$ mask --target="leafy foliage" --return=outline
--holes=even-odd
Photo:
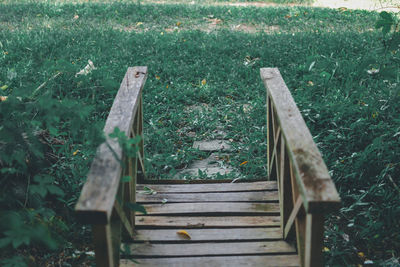
[[[366,12],[303,8],[247,8],[168,5],[141,5],[123,2],[108,5],[95,4],[59,5],[30,3],[0,5],[0,21],[4,26],[0,31],[0,93],[8,98],[0,103],[0,152],[1,182],[0,203],[1,208],[0,241],[1,249],[2,265],[24,264],[27,260],[16,257],[22,249],[40,248],[39,255],[56,254],[49,249],[76,248],[88,234],[87,228],[77,224],[71,213],[98,143],[102,140],[100,131],[127,66],[147,65],[150,71],[144,94],[145,150],[147,174],[154,178],[172,178],[177,171],[194,160],[209,156],[192,148],[192,141],[215,137],[218,127],[222,127],[234,144],[232,155],[224,160],[249,178],[260,178],[266,174],[265,91],[259,79],[258,68],[274,66],[279,68],[322,152],[343,199],[343,209],[328,220],[326,262],[332,266],[345,266],[363,263],[367,258],[382,265],[400,256],[399,208],[399,156],[400,121],[396,116],[399,112],[399,79],[390,68],[398,68],[398,52],[396,28],[393,24],[385,35],[369,30],[375,20],[382,20],[380,30],[388,27],[387,15]],[[84,66],[90,58],[98,69],[87,75],[74,76]],[[206,32],[210,15],[223,21],[217,31]],[[139,140],[130,141],[116,130],[113,135],[128,149]],[[232,30],[238,24],[259,27],[261,31],[248,32]],[[205,108],[186,112],[187,107],[200,104]]]

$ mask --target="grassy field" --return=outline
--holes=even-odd
[[[82,253],[67,259],[73,265],[84,259],[87,246],[81,242],[90,230],[74,223],[72,211],[99,140],[99,134],[123,76],[128,66],[145,65],[149,67],[149,76],[144,91],[144,108],[146,163],[150,177],[165,179],[173,177],[178,170],[193,161],[208,155],[191,148],[193,141],[213,138],[217,129],[223,129],[234,142],[234,150],[228,164],[238,169],[248,178],[266,177],[266,143],[265,92],[259,77],[259,67],[279,67],[326,161],[343,200],[343,208],[327,221],[325,248],[326,263],[333,267],[361,264],[367,260],[380,264],[396,262],[400,246],[400,218],[399,141],[399,76],[385,75],[385,67],[397,52],[385,52],[381,33],[373,28],[379,14],[360,11],[317,9],[302,7],[239,7],[141,4],[124,2],[75,4],[29,3],[20,4],[4,3],[0,7],[0,94],[9,98],[0,103],[0,146],[2,181],[1,197],[2,215],[0,246],[8,246],[8,251],[43,256],[35,262],[50,262],[59,253],[70,254],[78,248]],[[30,233],[28,242],[18,233],[31,231],[44,224],[50,237],[44,241]],[[91,59],[97,69],[86,76],[74,76]],[[21,241],[15,245],[5,241],[9,236]],[[8,223],[22,218],[26,225]],[[38,244],[41,249],[32,251],[28,246]],[[383,70],[376,74],[368,74],[373,68]],[[45,147],[35,140],[39,137],[45,140]],[[45,247],[55,248],[50,253]]]

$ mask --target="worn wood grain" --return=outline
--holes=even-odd
[[[143,192],[137,194],[136,202],[141,203],[160,203],[193,202],[278,202],[278,191],[258,191],[256,192],[232,192],[224,193],[226,192],[218,193],[171,193],[173,194],[168,193],[146,194]]]
[[[139,259],[134,260],[139,263],[137,264],[128,259],[120,260],[120,267],[142,266],[146,267],[153,266],[164,266],[187,267],[202,267],[206,266],[213,267],[225,267],[240,266],[263,267],[291,267],[300,266],[297,255],[270,255],[266,256],[248,256],[214,257],[190,257],[168,258]]]
[[[278,69],[276,68],[263,68],[260,70],[261,78],[276,109],[276,115],[283,132],[288,148],[289,155],[295,166],[295,171],[297,179],[297,183],[300,189],[306,211],[311,213],[321,211],[325,211],[338,208],[340,204],[340,199],[333,182],[328,172],[328,170],[316,145],[313,140],[312,136],[303,119]]]
[[[262,241],[257,242],[244,242],[208,243],[198,243],[176,244],[158,244],[142,243],[128,244],[130,253],[134,257],[140,257],[144,256],[151,257],[192,256],[206,256],[250,255],[257,255],[280,254],[287,254],[296,252],[295,248],[285,241]]]
[[[240,203],[226,202],[210,202],[208,203],[177,203],[155,204],[144,204],[144,206],[148,215],[183,215],[217,215],[219,216],[226,215],[279,215],[279,203],[246,203],[238,202]]]
[[[136,215],[136,229],[151,228],[211,228],[215,227],[220,228],[245,227],[273,227],[280,226],[280,216],[187,216],[183,217],[169,216],[140,216]]]
[[[104,132],[106,137],[106,142],[100,145],[93,161],[88,175],[87,180],[82,189],[81,194],[75,209],[79,218],[86,223],[105,223],[109,221],[113,207],[120,180],[122,168],[120,162],[122,158],[122,150],[117,141],[108,137],[114,130],[117,127],[129,137],[131,127],[139,101],[139,96],[147,77],[147,67],[134,67],[128,69],[116,96],[104,128]]]
[[[258,191],[277,190],[277,185],[276,181],[266,181],[264,182],[240,183],[222,183],[200,184],[179,184],[175,185],[163,184],[138,184],[137,189],[139,192],[144,190],[145,187],[149,188],[153,190],[158,193],[190,193],[225,192],[237,192],[254,191]]]
[[[189,240],[177,234],[177,229],[161,229],[141,230],[137,230],[133,241],[142,242],[169,242],[173,241],[178,242],[194,242],[217,241],[245,241],[268,240],[277,240],[282,238],[282,233],[280,228],[245,228],[223,229],[188,229],[187,231],[191,238]]]

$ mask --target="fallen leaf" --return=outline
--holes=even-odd
[[[323,250],[325,252],[329,252],[330,250],[328,247],[324,247]]]
[[[142,189],[144,189],[144,194],[150,195],[154,195],[158,193],[157,192],[149,187],[146,186]]]
[[[0,96],[0,102],[6,101],[8,97],[9,96]]]
[[[176,25],[179,27],[181,24],[181,22],[177,22]]]
[[[79,75],[86,75],[90,73],[94,70],[96,69],[96,68],[91,60],[88,60],[88,64],[86,65],[84,69],[80,70],[77,74],[76,72],[75,78],[76,77]]]
[[[373,69],[367,70],[367,72],[368,74],[373,75],[379,73],[379,69],[371,68]]]
[[[312,81],[308,81],[308,85],[310,86],[314,86],[314,83]]]
[[[248,163],[248,161],[243,161],[245,162],[240,163],[240,166],[244,165]]]
[[[166,85],[167,90],[169,87],[169,85]]]
[[[156,75],[155,74],[155,78],[158,80],[160,80],[160,76]]]
[[[80,150],[77,150],[73,152],[73,156],[76,156]]]
[[[186,239],[191,239],[191,237],[187,231],[183,230],[179,230],[178,232],[177,230],[177,234],[182,237]]]
[[[201,82],[201,83],[203,86],[206,85],[206,79],[203,79]]]
[[[137,26],[143,25],[143,22],[137,22],[136,25]]]
[[[79,17],[80,16],[76,14],[73,18],[75,20],[77,20]]]
[[[365,256],[366,255],[362,252],[358,252],[357,254],[360,258],[364,258]]]

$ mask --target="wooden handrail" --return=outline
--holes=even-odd
[[[136,184],[138,177],[138,168],[142,169],[140,174],[145,175],[145,170],[143,164],[144,153],[142,137],[138,145],[139,149],[135,157],[126,157],[118,140],[108,137],[117,128],[128,137],[143,136],[142,89],[147,78],[147,67],[130,67],[127,71],[115,98],[104,128],[104,132],[106,139],[98,148],[86,181],[82,189],[80,197],[75,208],[78,218],[85,223],[92,224],[97,266],[119,266],[119,252],[121,240],[121,226],[125,231],[125,237],[132,237],[135,222],[134,213],[123,204],[128,202],[135,203]],[[129,181],[121,180],[122,176],[131,176]]]
[[[324,214],[340,207],[340,199],[327,168],[307,126],[288,89],[278,69],[274,68],[260,68],[261,78],[267,90],[267,118],[268,152],[268,172],[269,178],[278,180],[281,215],[281,226],[284,240],[289,240],[294,238],[292,225],[295,225],[296,232],[297,247],[302,266],[323,266],[322,255]]]

